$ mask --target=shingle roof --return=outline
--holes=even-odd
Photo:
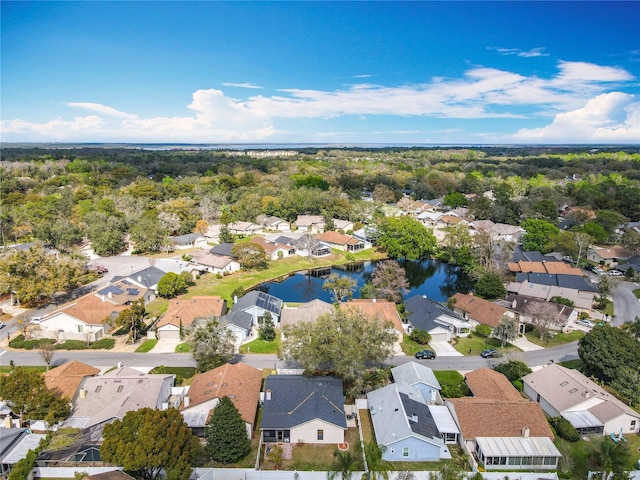
[[[282,300],[259,290],[254,290],[247,293],[242,297],[237,300],[236,304],[233,304],[232,311],[245,310],[256,306],[275,314],[279,316],[282,308]]]
[[[316,377],[308,378],[302,375],[269,375],[265,381],[265,397],[261,425],[261,429],[286,428],[291,428],[316,419],[324,421],[346,430],[346,418],[344,410],[344,400],[342,380],[334,377]]]
[[[222,256],[233,257],[232,251],[233,245],[232,243],[222,243],[213,247],[209,250],[210,253],[215,255]]]
[[[150,266],[133,274],[129,276],[121,277],[113,277],[112,283],[123,278],[129,278],[143,285],[147,288],[150,288],[156,285],[160,280],[167,272],[155,266]]]
[[[455,414],[463,436],[467,441],[479,437],[517,437],[522,436],[523,428],[528,426],[530,437],[545,437],[554,438],[552,431],[539,404],[522,398],[518,400],[500,400],[485,398],[464,397],[448,399],[455,409]]]
[[[195,319],[209,317],[221,317],[226,311],[226,304],[225,300],[218,296],[195,296],[189,299],[171,299],[168,307],[165,313],[160,319],[157,324],[158,328],[166,325],[170,325],[187,327],[191,325]]]
[[[240,310],[236,311],[233,311],[224,316],[220,320],[221,324],[229,324],[234,325],[243,329],[247,332],[247,334],[251,331],[253,323],[253,316],[246,312]]]
[[[467,313],[469,318],[474,320],[482,324],[488,325],[495,329],[509,310],[497,304],[472,295],[468,295],[460,293],[456,293],[452,298],[456,299],[454,308],[459,309]]]
[[[439,303],[432,300],[425,296],[415,295],[405,301],[405,305],[406,311],[411,313],[406,319],[416,328],[428,331],[440,326],[434,322],[440,315],[445,315],[464,322],[466,321],[459,315]]]
[[[304,322],[314,321],[322,315],[334,313],[335,309],[333,305],[318,299],[316,299],[309,302],[302,304],[295,308],[283,308],[281,312],[280,323],[281,326],[292,325]]]
[[[45,373],[44,377],[46,387],[57,395],[68,399],[72,399],[83,379],[87,376],[96,376],[100,371],[99,369],[81,362],[74,360],[52,369]]]
[[[255,424],[262,380],[262,371],[244,364],[237,364],[226,364],[212,370],[196,375],[191,382],[188,394],[190,403],[189,407],[195,406],[212,399],[217,399],[228,396],[241,415],[244,421],[251,424]]]
[[[90,293],[71,303],[62,306],[58,309],[52,312],[43,319],[43,323],[59,314],[65,314],[82,321],[90,325],[102,325],[109,319],[115,319],[122,310],[129,308],[127,305],[116,305],[107,301],[95,296],[94,294]]]
[[[581,277],[575,275],[565,274],[530,273],[516,273],[516,282],[522,283],[528,281],[528,283],[551,286],[555,286],[589,292],[596,292],[597,288],[592,284]]]
[[[366,316],[372,318],[377,318],[384,322],[391,322],[393,325],[395,330],[401,333],[404,333],[403,326],[394,302],[390,302],[386,300],[374,299],[354,299],[340,305],[340,307],[357,311]]]
[[[324,241],[331,244],[340,245],[355,245],[363,242],[362,241],[352,236],[339,233],[335,231],[328,231],[323,233],[316,236],[317,239]]]
[[[392,368],[391,372],[395,383],[399,384],[414,385],[422,383],[440,390],[441,387],[431,368],[416,362],[411,361]]]
[[[504,375],[489,368],[484,367],[467,373],[465,377],[466,382],[475,397],[480,398],[486,398],[500,400],[513,400],[517,401],[523,398],[518,391]]]

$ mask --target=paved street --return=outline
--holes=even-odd
[[[624,322],[633,321],[636,316],[640,317],[640,300],[635,297],[633,290],[640,288],[640,286],[636,283],[623,281],[612,291],[612,299],[614,303],[614,316],[612,320],[612,325],[618,326],[623,324]]]

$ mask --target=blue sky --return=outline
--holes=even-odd
[[[640,2],[482,2],[124,2],[1,2],[1,87],[2,141],[216,143],[424,143],[447,144],[580,143],[609,144],[640,143]]]

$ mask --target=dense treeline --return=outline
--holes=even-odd
[[[139,148],[107,148],[91,147],[50,149],[48,148],[3,148],[0,165],[1,239],[3,245],[38,240],[67,251],[88,237],[100,255],[117,253],[125,249],[127,234],[141,252],[166,249],[166,235],[203,231],[213,222],[254,221],[260,215],[274,215],[293,222],[298,214],[316,214],[360,223],[381,213],[381,205],[403,199],[430,199],[445,196],[455,205],[468,206],[475,218],[517,225],[532,217],[557,223],[557,209],[564,205],[576,205],[610,213],[609,220],[640,220],[640,154],[631,149],[572,149],[557,147],[510,147],[458,148],[302,149],[294,156],[258,158],[241,153],[210,150],[151,150]],[[493,191],[492,199],[480,194]],[[580,226],[589,219],[575,219]]]

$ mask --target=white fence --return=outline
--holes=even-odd
[[[35,467],[31,472],[31,478],[37,477],[38,478],[74,478],[75,474],[79,472],[83,472],[91,475],[109,472],[117,470],[122,470],[122,468],[112,466],[110,467]]]

